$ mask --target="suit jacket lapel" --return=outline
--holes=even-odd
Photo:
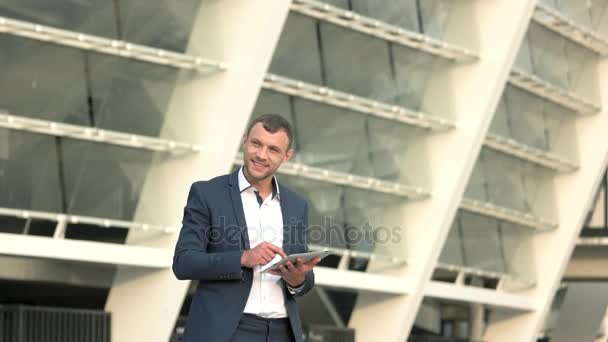
[[[283,224],[283,250],[287,255],[291,254],[291,249],[296,237],[295,235],[296,231],[296,227],[291,221],[292,217],[290,213],[290,207],[288,206],[289,200],[289,194],[286,189],[279,184],[280,190],[280,201],[282,214]]]
[[[247,225],[246,223],[240,191],[238,181],[238,170],[229,175],[229,192],[237,223],[241,232],[241,245],[243,250],[250,248]]]

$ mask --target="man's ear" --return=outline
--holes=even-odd
[[[293,157],[294,151],[293,149],[289,149],[287,152],[283,162],[287,162],[288,161]]]
[[[247,140],[247,134],[243,134],[242,140],[241,142],[244,148],[244,146]]]

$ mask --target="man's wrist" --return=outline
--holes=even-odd
[[[292,285],[289,281],[286,281],[287,285],[290,287],[296,289],[294,288],[299,288],[303,286],[305,282],[305,277],[304,280],[303,280],[296,285]]]
[[[301,292],[303,289],[305,285],[305,282],[302,282],[301,284],[297,286],[293,286],[288,283],[287,284],[287,290],[288,290],[290,294],[295,295]]]

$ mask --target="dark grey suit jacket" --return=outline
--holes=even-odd
[[[243,250],[250,248],[248,235],[238,182],[238,170],[228,175],[220,176],[208,181],[200,181],[192,184],[184,212],[183,225],[176,245],[173,262],[173,272],[179,280],[199,280],[199,284],[191,304],[183,342],[228,342],[234,332],[243,313],[252,284],[253,269],[240,267],[240,258]],[[307,252],[306,231],[308,224],[308,204],[304,199],[279,184],[280,200],[284,226],[283,247],[286,254]],[[295,298],[308,292],[314,285],[314,273],[307,273],[304,289],[294,296],[283,286],[286,309],[296,341],[302,341],[302,329]]]

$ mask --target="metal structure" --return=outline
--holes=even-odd
[[[338,239],[314,241],[311,250],[334,249],[331,261],[315,269],[320,301],[340,328],[351,328],[356,341],[374,341],[381,332],[384,341],[405,342],[419,318],[423,300],[470,306],[469,339],[488,341],[534,341],[540,333],[576,242],[602,244],[606,237],[577,238],[594,199],[608,161],[608,68],[606,39],[600,29],[607,19],[582,20],[564,1],[504,0],[464,0],[435,5],[430,1],[393,2],[349,0],[260,2],[252,0],[150,3],[129,12],[128,4],[84,8],[71,1],[60,14],[42,6],[0,5],[0,58],[0,86],[10,85],[0,101],[0,213],[6,225],[0,234],[0,254],[14,265],[51,266],[78,279],[72,283],[112,284],[104,308],[112,314],[112,341],[169,341],[191,284],[177,281],[169,269],[189,184],[229,172],[243,163],[239,148],[248,120],[271,111],[285,116],[295,126],[295,158],[279,169],[279,180],[310,200],[312,230],[336,232]],[[67,226],[80,224],[93,229],[116,229],[127,233],[123,243],[77,240],[65,235]],[[0,267],[0,274],[22,279],[59,281],[57,276],[37,271],[21,276]],[[107,277],[82,273],[82,263],[114,267]],[[48,236],[35,236],[28,228],[39,220],[54,227]],[[336,293],[353,294],[348,310],[335,304]],[[605,211],[588,222],[606,222]],[[372,231],[372,239],[353,238]],[[607,204],[605,189],[599,196]]]

